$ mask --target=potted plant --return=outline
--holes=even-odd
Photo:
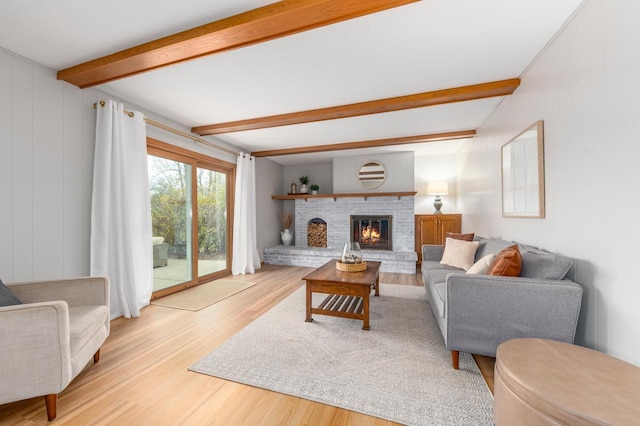
[[[314,195],[318,195],[319,185],[315,184],[311,184],[313,185],[310,185],[311,194]]]
[[[307,193],[308,191],[307,184],[308,184],[310,180],[307,175],[304,175],[299,178],[301,184],[300,191],[302,193]]]
[[[281,237],[282,241],[285,246],[291,245],[293,237],[293,235],[290,230],[292,222],[292,217],[291,213],[286,211],[281,211],[280,216],[284,230],[281,233]]]

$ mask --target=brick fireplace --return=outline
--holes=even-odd
[[[268,247],[264,249],[264,262],[271,264],[302,266],[320,266],[332,258],[340,258],[344,244],[351,241],[353,230],[353,217],[358,217],[364,220],[374,220],[374,225],[382,226],[379,220],[388,219],[384,229],[378,229],[388,233],[388,237],[383,246],[378,243],[372,243],[362,248],[365,260],[382,261],[381,271],[386,272],[414,273],[417,256],[414,247],[414,196],[374,196],[354,195],[353,197],[321,198],[295,199],[295,246],[282,246]],[[320,220],[326,223],[326,248],[314,247],[308,244],[309,223]],[[365,224],[361,220],[360,225]]]

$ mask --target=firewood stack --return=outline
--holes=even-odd
[[[324,223],[310,223],[308,226],[308,246],[313,247],[327,247],[327,225]]]

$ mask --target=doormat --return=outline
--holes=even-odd
[[[255,282],[249,282],[226,279],[220,279],[207,283],[173,294],[153,300],[149,303],[156,305],[172,308],[193,311],[197,311],[209,306],[217,302],[255,285]]]

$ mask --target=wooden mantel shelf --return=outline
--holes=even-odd
[[[380,197],[397,196],[399,200],[403,196],[414,196],[418,193],[415,191],[409,191],[405,192],[381,192],[359,193],[324,194],[319,194],[315,195],[307,194],[283,195],[273,195],[272,200],[286,200],[305,199],[305,200],[317,198],[333,198],[335,202],[339,198],[358,198],[362,197],[366,200],[370,197]]]

